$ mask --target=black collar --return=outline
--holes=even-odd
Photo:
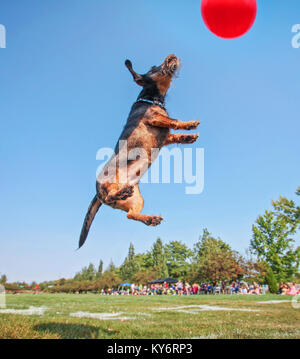
[[[161,108],[165,109],[165,105],[164,102],[159,101],[161,100],[155,99],[151,100],[142,98],[140,98],[135,102],[144,102],[154,105],[160,106]]]

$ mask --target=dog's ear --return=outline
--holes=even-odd
[[[134,80],[138,85],[143,86],[144,86],[144,83],[142,75],[137,74],[134,70],[133,70],[131,61],[130,60],[126,60],[125,63],[125,65],[128,69],[132,75]]]

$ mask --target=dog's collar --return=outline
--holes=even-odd
[[[137,102],[145,102],[150,104],[159,106],[164,109],[165,108],[164,106],[164,102],[162,102],[157,99],[152,100],[141,98],[136,101]]]

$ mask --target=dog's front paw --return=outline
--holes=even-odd
[[[182,135],[180,138],[180,143],[185,144],[191,144],[193,143],[198,139],[199,135],[200,134],[193,134],[189,135]]]
[[[196,129],[199,126],[200,122],[201,121],[190,121],[186,123],[185,129],[188,130]]]

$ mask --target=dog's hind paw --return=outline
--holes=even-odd
[[[149,216],[144,222],[146,225],[151,226],[156,226],[160,224],[163,219],[162,217],[158,216]]]
[[[113,194],[109,195],[105,198],[105,203],[109,204],[120,200],[124,200],[133,195],[134,187],[135,186],[126,186],[117,192]]]

